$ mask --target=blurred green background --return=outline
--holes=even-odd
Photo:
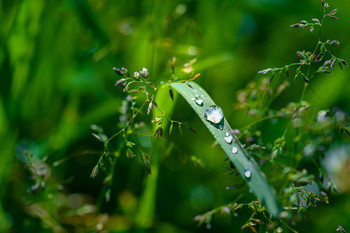
[[[238,201],[247,202],[255,199],[246,188],[226,190],[226,187],[238,182],[238,177],[229,176],[224,167],[228,166],[224,152],[218,147],[212,148],[213,138],[184,100],[178,97],[172,118],[189,122],[199,133],[185,131],[182,137],[177,131],[170,137],[166,136],[158,150],[161,155],[158,180],[146,181],[148,176],[138,159],[131,161],[121,155],[115,170],[110,203],[102,203],[104,172],[100,173],[96,179],[89,178],[91,171],[104,147],[91,136],[90,124],[102,125],[107,135],[117,132],[118,110],[125,95],[120,89],[114,87],[116,76],[111,67],[126,67],[132,72],[147,66],[151,74],[150,78],[154,83],[170,78],[171,74],[168,60],[175,55],[179,66],[196,57],[201,76],[197,81],[224,111],[227,119],[233,128],[240,128],[252,121],[245,113],[234,109],[237,91],[245,86],[249,81],[258,79],[257,72],[265,68],[284,65],[297,61],[296,50],[312,50],[318,37],[307,30],[291,29],[290,25],[301,20],[322,16],[322,6],[319,0],[250,0],[244,1],[224,0],[202,1],[197,0],[177,1],[155,0],[151,1],[73,0],[57,1],[35,0],[1,0],[0,5],[0,187],[0,232],[61,232],[65,230],[72,232],[100,231],[102,226],[112,232],[126,232],[148,227],[149,232],[206,232],[205,226],[198,227],[193,217],[211,209],[234,200],[244,194]],[[350,232],[350,178],[346,171],[336,175],[344,181],[340,193],[331,196],[329,205],[323,205],[310,211],[310,217],[294,227],[301,232],[335,232],[339,224]],[[307,99],[321,109],[320,102],[329,107],[337,106],[350,115],[350,101],[349,68],[337,69],[330,75],[323,75],[313,81],[312,85],[319,97],[308,95]],[[335,54],[349,62],[350,46],[350,1],[329,1],[331,8],[337,8],[340,21],[326,21],[323,39],[338,39],[342,46],[333,50]],[[33,194],[25,192],[33,183],[25,166],[23,154],[24,149],[32,151],[37,158],[47,157],[50,173],[46,189]],[[214,216],[211,232],[238,232],[250,215],[243,211],[237,216]],[[280,107],[299,98],[301,89],[297,82],[276,104]],[[349,162],[349,144],[334,142],[334,150],[341,150]],[[193,154],[202,160],[204,168],[193,165],[190,158]],[[147,182],[153,182],[154,188],[149,194],[149,199],[143,195]],[[70,159],[55,168],[53,163],[64,158]],[[146,207],[142,205],[142,197],[152,201]],[[175,149],[170,150],[175,141]],[[153,221],[151,225],[147,216]]]

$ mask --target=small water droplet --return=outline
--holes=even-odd
[[[217,106],[213,105],[215,106],[212,106],[207,109],[206,109],[204,117],[206,120],[211,122],[215,124],[217,124],[221,122],[223,118],[223,112],[221,108]]]
[[[238,148],[234,146],[232,147],[232,151],[235,155],[238,151]]]
[[[252,171],[250,169],[246,169],[244,173],[244,175],[246,178],[250,178],[252,174]]]
[[[231,134],[228,132],[226,132],[225,135],[227,137]]]
[[[196,104],[200,106],[204,105],[203,104],[203,99],[201,98],[197,95],[194,95],[196,96],[191,98],[192,101],[195,101]]]
[[[197,105],[202,106],[203,104],[203,100],[201,98],[197,98],[195,101],[195,102]]]
[[[233,138],[230,134],[229,136],[226,136],[225,139],[226,143],[231,144],[233,140]]]
[[[218,128],[222,130],[223,130],[223,125],[219,125]]]

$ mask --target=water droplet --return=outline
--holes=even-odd
[[[203,104],[203,100],[201,98],[197,98],[195,101],[195,102],[197,105],[202,106]]]
[[[232,151],[235,155],[238,151],[238,148],[234,146],[232,147]]]
[[[203,104],[203,99],[201,98],[197,95],[194,95],[196,96],[191,98],[192,101],[195,101],[196,104],[200,106],[204,105]]]
[[[246,178],[250,178],[252,174],[252,171],[250,169],[246,169],[244,173],[244,175]]]
[[[228,136],[227,136],[224,138],[226,142],[226,143],[231,144],[233,139],[234,138],[230,135]]]
[[[231,134],[228,132],[226,132],[225,135],[227,137]]]
[[[222,130],[223,130],[223,125],[219,125],[218,128]]]
[[[211,122],[215,124],[217,124],[221,122],[223,118],[223,112],[221,108],[217,106],[213,105],[215,106],[212,106],[207,109],[206,108],[205,114],[204,116],[206,120]]]

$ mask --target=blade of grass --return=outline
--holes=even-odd
[[[157,182],[158,182],[160,164],[162,157],[166,157],[171,151],[171,146],[164,140],[159,141],[158,139],[154,138],[152,142],[152,149],[151,156],[152,160],[151,167],[151,174],[146,177],[145,184],[145,188],[143,193],[140,199],[140,204],[138,212],[136,216],[135,220],[137,227],[145,229],[151,227],[153,222],[156,205]],[[169,104],[169,89],[168,85],[164,85],[158,89],[155,100],[157,104],[167,115],[171,115],[174,108],[174,104]],[[162,117],[162,114],[158,111],[154,109],[153,112],[153,117]],[[165,120],[162,125],[164,129],[168,128],[169,122],[168,120]],[[154,125],[153,128],[154,133],[157,127]],[[175,95],[174,97],[175,101],[178,95]]]
[[[10,179],[10,175],[13,168],[14,150],[17,140],[18,131],[14,129],[9,127],[9,122],[6,116],[4,103],[2,98],[0,96],[0,136],[1,146],[0,151],[1,155],[0,172],[0,226],[0,232],[6,232],[10,229],[11,225],[11,221],[7,212],[9,207],[8,203],[6,203],[4,198],[6,195],[6,191],[8,190],[7,186]]]
[[[245,181],[253,191],[258,198],[264,203],[268,210],[274,217],[278,217],[281,209],[280,205],[277,199],[275,190],[270,186],[264,175],[255,161],[242,147],[235,136],[231,134],[232,130],[225,117],[223,120],[223,129],[220,129],[208,121],[204,118],[205,110],[215,104],[209,95],[197,84],[193,82],[189,82],[190,86],[184,83],[172,83],[171,86],[179,92],[183,96],[200,118],[221,146],[225,152]],[[202,96],[203,102],[202,106],[197,105],[192,99],[197,96],[195,95]],[[234,137],[232,144],[227,143],[225,140],[225,133],[228,132]],[[248,168],[251,172],[250,177],[244,175]],[[238,148],[237,153],[232,152],[233,147]]]
[[[71,2],[73,5],[77,13],[80,18],[82,23],[86,25],[86,27],[92,30],[102,44],[102,45],[107,44],[108,40],[109,41],[108,37],[99,24],[96,18],[96,17],[87,2],[88,1],[80,0],[72,0]]]

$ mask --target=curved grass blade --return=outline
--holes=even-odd
[[[267,209],[274,217],[278,217],[281,210],[280,204],[277,199],[275,190],[270,186],[261,170],[253,158],[249,156],[247,152],[242,147],[235,136],[231,132],[233,131],[225,118],[217,125],[206,120],[204,116],[206,109],[215,104],[208,94],[197,84],[193,82],[189,82],[188,85],[184,83],[171,83],[171,86],[179,92],[183,96],[200,118],[218,142],[221,146],[245,181],[253,191],[258,198],[263,202]],[[227,138],[226,131],[233,137],[232,143],[228,143],[224,140],[226,136]],[[203,104],[199,105],[194,101],[199,98],[203,99]]]

